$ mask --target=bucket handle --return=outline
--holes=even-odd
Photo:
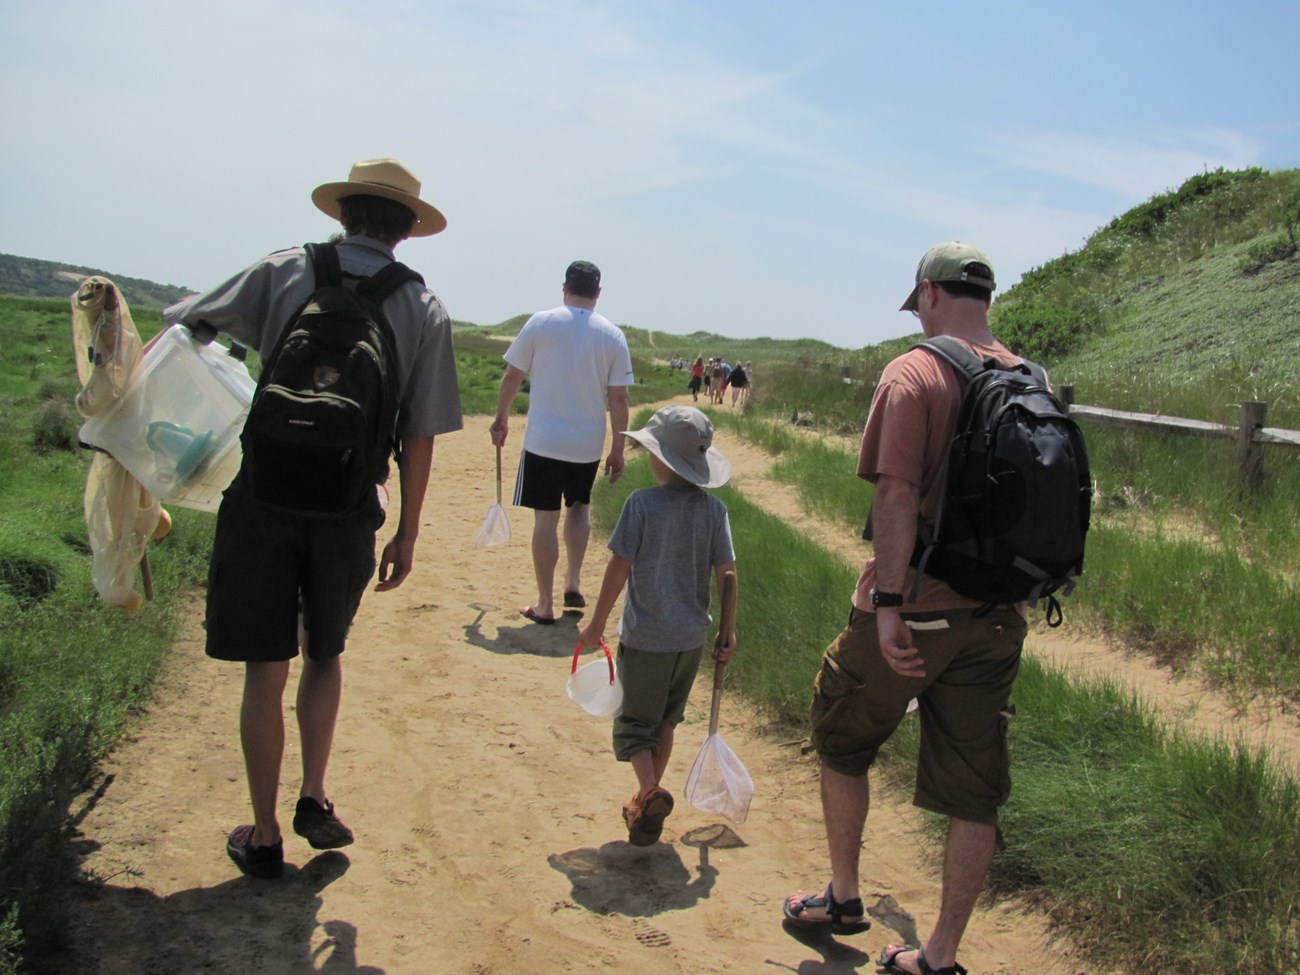
[[[610,649],[607,643],[601,639],[600,647],[604,653],[609,667],[610,681],[611,687],[615,682],[615,668]],[[576,647],[574,652],[571,670],[571,674],[577,672],[579,658],[583,649],[583,645],[580,641]]]

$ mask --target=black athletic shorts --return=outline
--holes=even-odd
[[[520,461],[513,503],[517,506],[546,511],[560,511],[562,499],[566,508],[576,503],[590,504],[592,488],[600,466],[599,460],[588,463],[577,463],[555,459],[524,451]]]
[[[294,516],[268,510],[235,486],[225,492],[218,515],[208,582],[206,624],[206,653],[217,659],[237,661],[285,661],[299,654],[299,612],[306,631],[306,653],[314,659],[325,659],[343,652],[347,633],[376,566],[374,537],[383,517],[378,505],[345,519],[325,519]]]

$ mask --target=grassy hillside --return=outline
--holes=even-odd
[[[1057,382],[1075,383],[1079,402],[1235,423],[1236,404],[1246,399],[1267,402],[1270,426],[1300,427],[1300,405],[1294,380],[1300,368],[1300,255],[1295,238],[1300,225],[1300,170],[1251,170],[1197,174],[1175,191],[1158,195],[1100,228],[1081,248],[1034,269],[995,302],[991,316],[995,333],[1012,347],[1049,365]]]
[[[179,300],[194,290],[120,275],[104,270],[0,253],[0,294],[62,299],[66,301],[76,290],[81,279],[93,275],[102,275],[110,278],[116,283],[131,306],[162,308]]]

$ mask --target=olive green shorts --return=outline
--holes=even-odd
[[[664,722],[676,727],[684,718],[686,705],[698,671],[703,651],[702,647],[680,652],[653,652],[634,649],[619,643],[617,658],[619,676],[623,686],[623,700],[620,712],[613,721],[613,745],[616,759],[627,762],[635,752],[649,749],[657,755],[659,747],[659,729]]]
[[[971,822],[996,824],[998,809],[1010,794],[1009,758],[1006,743],[1011,691],[1017,673],[1028,623],[1014,608],[998,608],[977,619],[971,610],[905,614],[926,670],[924,679],[897,675],[880,654],[875,615],[853,608],[846,628],[826,650],[815,682],[811,715],[811,741],[825,766],[851,777],[865,775],[882,747],[904,718],[910,701],[917,698],[921,733],[914,804],[937,813]]]

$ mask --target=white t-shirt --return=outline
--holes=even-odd
[[[524,449],[538,455],[574,463],[600,461],[605,445],[606,387],[631,385],[634,381],[629,350],[623,332],[595,311],[566,305],[532,315],[504,355],[505,361],[530,375],[530,393]]]

